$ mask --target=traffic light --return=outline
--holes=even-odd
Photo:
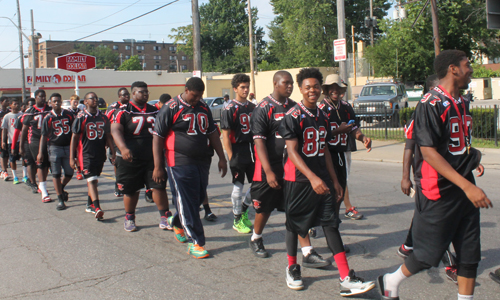
[[[500,29],[500,1],[498,0],[488,0],[486,1],[487,21],[487,28],[490,29]]]

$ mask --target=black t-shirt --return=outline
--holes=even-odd
[[[300,102],[287,112],[279,128],[279,133],[285,140],[298,138],[298,151],[301,157],[312,172],[313,172],[324,181],[331,180],[326,165],[324,154],[326,144],[331,138],[331,133],[327,115],[320,108],[312,109],[308,109]],[[288,153],[285,146],[284,157],[284,179],[288,181],[301,182],[309,182],[306,176],[299,171],[288,157]]]
[[[156,116],[158,112],[157,108],[146,103],[142,108],[137,106],[134,103],[130,102],[128,104],[122,106],[116,110],[113,123],[121,124],[123,127],[123,132],[126,146],[131,152],[134,158],[140,160],[153,160],[152,144],[154,124]],[[122,155],[117,147],[117,155],[121,156]]]
[[[332,132],[338,128],[343,122],[347,123],[351,120],[354,120],[355,122],[352,128],[359,128],[359,122],[356,117],[353,109],[350,104],[344,101],[340,100],[336,106],[330,102],[325,99],[324,98],[318,106],[321,109],[327,114],[330,124],[330,128]],[[341,153],[348,151],[349,139],[353,139],[352,134],[348,133],[342,133],[333,136],[328,144],[330,152]]]
[[[73,123],[72,132],[76,134],[80,134],[80,150],[84,159],[100,162],[104,162],[106,159],[106,152],[105,148],[106,144],[106,135],[110,133],[110,123],[108,118],[101,112],[99,110],[93,115],[85,109],[81,112],[79,114]]]
[[[425,95],[417,107],[414,116],[414,122],[413,135],[417,145],[415,155],[415,177],[417,186],[421,187],[423,193],[429,200],[437,200],[444,196],[451,195],[457,191],[458,187],[443,177],[424,160],[419,147],[435,147],[440,155],[460,174],[472,182],[474,182],[472,171],[478,166],[480,159],[480,152],[472,148],[469,154],[467,150],[467,140],[464,135],[468,130],[468,136],[470,137],[472,125],[472,119],[469,109],[469,101],[461,97],[455,101],[441,86],[438,86]],[[458,112],[452,102],[454,100],[459,111]]]
[[[165,139],[166,156],[168,165],[173,166],[185,165],[203,163],[210,163],[213,153],[209,147],[208,135],[216,130],[210,109],[203,101],[199,101],[194,107],[186,102],[179,95],[165,103],[157,115],[154,129],[154,133]]]
[[[43,108],[38,108],[36,105],[26,110],[23,119],[23,125],[29,126],[28,137],[28,141],[30,144],[34,142],[35,143],[39,143],[41,132],[42,122],[46,115],[50,113],[52,109],[51,107],[45,104]]]
[[[70,146],[72,134],[71,127],[73,123],[74,117],[71,112],[63,109],[59,116],[53,110],[43,119],[42,123],[41,136],[48,136],[48,144],[58,146]]]
[[[253,139],[265,139],[269,162],[272,165],[282,165],[283,161],[283,150],[285,146],[285,141],[279,134],[278,130],[282,120],[287,112],[297,104],[292,99],[288,99],[282,104],[276,100],[271,95],[262,100],[254,110],[251,119],[251,130],[253,134]]]

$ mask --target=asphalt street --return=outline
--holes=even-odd
[[[86,196],[86,182],[73,180],[67,189],[71,197],[66,211],[56,211],[56,203],[42,204],[39,194],[35,195],[21,185],[13,186],[12,181],[0,182],[0,299],[262,299],[342,299],[339,295],[338,272],[334,264],[325,270],[303,269],[304,291],[293,291],[287,288],[285,281],[286,254],[284,242],[284,213],[274,213],[264,233],[264,242],[272,257],[265,259],[255,258],[248,248],[249,235],[242,235],[233,230],[230,196],[231,190],[230,177],[220,178],[213,163],[208,192],[213,211],[219,218],[214,224],[203,220],[207,238],[206,248],[211,254],[209,259],[197,260],[186,254],[186,246],[175,241],[172,232],[158,229],[159,215],[154,204],[145,203],[143,192],[138,206],[136,221],[139,231],[131,233],[123,231],[124,210],[121,199],[114,197],[112,167],[107,163],[99,184],[101,205],[105,213],[103,222],[95,221],[93,215],[85,212]],[[347,261],[359,276],[373,281],[381,273],[395,270],[402,262],[395,252],[405,239],[413,212],[414,202],[400,191],[401,164],[388,162],[354,161],[349,185],[353,204],[366,216],[363,220],[356,221],[343,219],[341,230],[344,241],[352,249]],[[487,169],[485,175],[477,181],[497,207],[481,211],[482,239],[482,261],[479,268],[475,299],[499,299],[500,286],[489,279],[488,273],[500,267],[499,214],[500,204],[498,200],[500,169]],[[457,299],[457,286],[447,279],[442,266],[421,273],[405,281],[400,289],[401,299]],[[321,233],[312,243],[320,254],[333,260]],[[359,298],[364,299],[379,299],[377,291],[373,290]],[[254,212],[251,208],[249,219],[253,220]],[[49,193],[56,198],[52,187]]]

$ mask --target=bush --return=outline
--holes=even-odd
[[[472,130],[472,136],[475,138],[494,138],[495,130],[495,109],[491,108],[473,108],[469,111],[471,111],[471,115],[473,120],[472,125],[473,123]]]
[[[413,107],[409,107],[407,108],[403,108],[399,110],[400,120],[400,124],[403,126],[407,125],[407,124],[415,110],[415,108]]]

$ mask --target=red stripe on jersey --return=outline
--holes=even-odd
[[[274,106],[271,106],[268,112],[268,119],[271,120],[273,112],[273,110]]]
[[[236,122],[237,117],[239,108],[236,108],[233,114],[233,123]]]
[[[289,158],[288,158],[285,164],[284,169],[284,180],[289,181],[295,182],[296,180],[296,170],[295,166]]]
[[[21,131],[22,130],[16,129],[15,128],[14,133],[12,140],[12,150],[16,149],[14,148],[18,141]]]
[[[235,137],[235,133],[234,130],[231,130],[229,135],[231,143],[234,144],[236,143]]]
[[[262,166],[258,155],[256,146],[254,146],[254,153],[256,153],[255,158],[255,167],[254,172],[253,181],[262,181]]]
[[[32,142],[32,128],[30,125],[28,135],[28,143],[31,144]]]
[[[441,116],[441,119],[443,123],[447,120],[448,117],[447,114],[451,106],[448,106],[445,110]]]
[[[409,125],[406,129],[405,134],[407,139],[412,139],[413,137],[414,121],[415,120],[412,120]]]
[[[430,200],[436,201],[441,198],[439,191],[438,182],[438,175],[437,171],[433,168],[425,161],[423,161],[421,169],[422,178],[421,181],[422,193]]]
[[[109,119],[112,121],[111,115],[112,117],[112,115],[116,109],[112,109],[110,110],[105,114],[108,118]]]
[[[79,167],[80,171],[83,171],[84,164],[83,163],[83,149],[82,140],[83,136],[84,135],[80,134],[80,138],[79,142],[77,146],[77,152],[79,164]]]
[[[51,130],[52,128],[51,129],[52,125],[52,119],[53,118],[49,117],[48,124],[48,129]]]
[[[181,114],[184,109],[184,107],[182,108],[174,115],[173,119],[172,124],[175,124],[176,121]]]
[[[110,119],[111,121],[111,123],[120,123],[120,120],[121,116],[126,112],[123,110],[119,112],[114,119]]]
[[[175,166],[175,132],[172,130],[170,130],[165,141],[165,146],[166,150],[165,154],[167,161],[168,166],[172,167]]]

